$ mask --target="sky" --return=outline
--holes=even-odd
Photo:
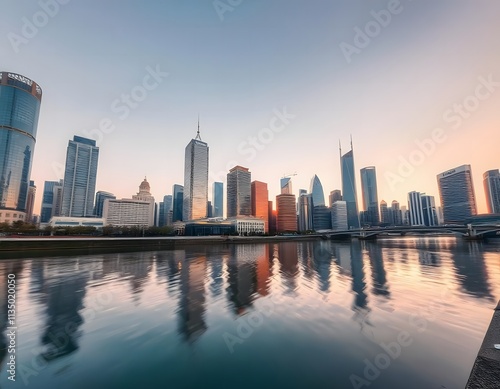
[[[252,179],[267,182],[271,201],[279,192],[280,177],[293,173],[293,191],[308,190],[313,176],[318,174],[327,197],[330,191],[341,188],[339,140],[344,153],[349,150],[350,135],[353,140],[358,196],[361,205],[360,168],[376,166],[379,200],[407,202],[407,193],[414,190],[433,195],[440,204],[436,175],[463,164],[471,164],[479,213],[487,212],[481,174],[488,170],[500,168],[498,148],[500,141],[500,49],[500,2],[463,0],[422,1],[412,0],[369,1],[291,0],[172,0],[141,2],[128,0],[44,0],[36,1],[0,0],[0,70],[22,74],[38,83],[44,89],[31,176],[37,186],[35,212],[39,214],[44,181],[62,179],[68,141],[75,135],[96,138],[100,151],[96,190],[112,191],[118,198],[131,198],[146,175],[157,202],[172,191],[172,185],[184,181],[184,148],[196,134],[199,115],[202,140],[210,146],[209,183],[226,180],[227,171],[237,164],[250,168]]]

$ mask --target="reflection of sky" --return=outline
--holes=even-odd
[[[374,387],[393,387],[395,378],[405,374],[416,385],[427,387],[437,381],[448,387],[459,387],[466,378],[491,316],[492,303],[500,298],[500,272],[498,246],[447,241],[440,245],[440,267],[423,265],[421,253],[437,248],[436,239],[402,238],[359,243],[310,242],[269,245],[235,245],[222,248],[192,249],[151,253],[112,254],[56,260],[41,258],[34,261],[19,261],[19,322],[25,329],[19,343],[21,361],[29,361],[32,349],[38,350],[48,331],[59,333],[69,321],[76,324],[72,353],[65,355],[67,348],[60,350],[58,361],[72,368],[58,373],[52,362],[36,380],[39,388],[70,387],[76,376],[83,383],[94,382],[85,372],[103,365],[110,366],[100,385],[124,381],[126,386],[133,382],[130,365],[147,358],[146,380],[168,377],[180,385],[198,385],[202,378],[216,376],[220,383],[238,379],[247,360],[265,376],[270,358],[275,369],[288,363],[290,374],[299,382],[306,377],[312,382],[326,376],[339,382],[347,378],[345,371],[362,372],[364,358],[372,360],[380,351],[380,342],[392,342],[401,330],[407,330],[415,340]],[[244,342],[235,346],[235,355],[230,354],[222,337],[224,333],[236,334],[239,328],[257,313],[261,313],[263,318]],[[421,334],[408,320],[413,313],[427,321],[427,329]],[[331,253],[338,265],[328,266],[329,260],[317,257],[323,252]],[[8,262],[0,262],[0,276],[6,272]],[[140,280],[140,288],[131,288],[132,279]],[[309,376],[311,365],[316,365],[315,376]],[[336,366],[327,366],[325,360],[336,361]],[[328,288],[322,283],[329,274]],[[225,293],[214,293],[220,285]],[[270,254],[276,254],[273,267]],[[305,265],[312,259],[310,270]],[[305,277],[312,270],[314,277]],[[390,300],[383,292],[390,291]],[[280,377],[283,370],[274,370]],[[289,294],[290,284],[295,293]],[[6,378],[2,369],[0,379]]]

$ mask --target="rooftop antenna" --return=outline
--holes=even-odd
[[[197,135],[195,139],[197,140],[201,140],[199,141],[203,140],[201,139],[200,130],[200,122],[199,113],[198,115],[198,126]]]

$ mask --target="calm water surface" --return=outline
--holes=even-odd
[[[327,241],[316,242],[196,247],[186,250],[59,257],[0,261],[0,387],[61,388],[407,388],[423,389],[463,388],[465,384],[500,295],[500,241],[493,243],[462,242],[453,238],[398,238],[369,242],[335,243]],[[15,384],[7,380],[6,364],[7,320],[6,293],[7,275],[14,273],[17,281],[17,371]]]

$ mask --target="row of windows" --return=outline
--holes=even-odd
[[[20,219],[24,219],[24,214],[20,213],[22,214],[13,213],[13,214],[7,212],[4,216],[2,212],[0,212],[0,218],[4,217],[7,218]]]

